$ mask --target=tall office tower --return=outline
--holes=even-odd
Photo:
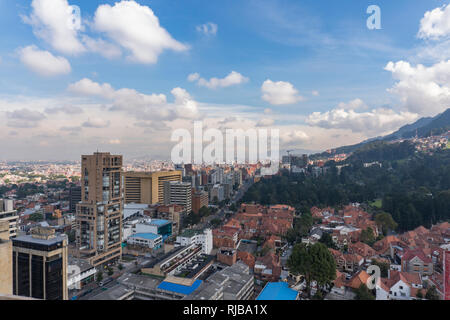
[[[76,206],[81,200],[81,186],[71,186],[69,190],[69,204],[70,212],[72,213],[76,213]]]
[[[0,222],[5,221],[8,223],[9,227],[9,236],[10,238],[14,238],[17,234],[18,226],[17,227],[19,217],[16,210],[13,209],[13,200],[7,199],[2,199],[4,200],[0,200]]]
[[[101,153],[97,152],[92,155],[82,155],[81,190],[81,202],[76,206],[77,236],[77,245],[80,255],[94,266],[102,265],[116,259],[121,257],[123,199],[122,180],[122,167],[123,159],[121,155],[112,155],[109,153]]]
[[[12,243],[10,240],[9,223],[6,221],[0,221],[0,294],[12,295],[13,291],[12,286],[13,281],[12,272],[13,272],[12,261]]]
[[[125,203],[133,203],[154,204],[158,203],[163,204],[164,200],[164,181],[182,181],[182,171],[158,171],[156,172],[123,172],[124,180],[124,191]]]
[[[68,240],[66,235],[56,235],[55,230],[50,228],[36,227],[31,230],[31,235],[20,236],[12,240],[13,244],[13,293],[16,295],[48,300],[68,300],[67,279],[67,265],[68,253],[67,244]]]
[[[190,214],[192,209],[192,190],[191,183],[182,182],[176,181],[167,181],[164,185],[164,204],[166,205],[173,204],[177,204],[185,207],[187,214]]]

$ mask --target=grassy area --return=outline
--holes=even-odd
[[[370,203],[370,205],[379,209],[381,209],[382,205],[382,200],[380,199],[376,199],[376,200]]]

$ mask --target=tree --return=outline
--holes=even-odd
[[[389,230],[394,230],[396,229],[398,225],[394,220],[390,214],[386,212],[382,212],[375,215],[375,221],[377,225],[381,228],[383,234],[386,236]]]
[[[376,241],[374,232],[372,228],[370,227],[366,228],[368,229],[364,229],[361,233],[361,237],[360,235],[361,242],[368,244],[370,246],[372,246],[375,242]]]
[[[319,241],[319,242],[324,244],[325,245],[329,248],[336,249],[336,245],[333,240],[330,234],[326,232],[325,231],[322,235],[322,236]]]
[[[313,223],[312,217],[310,212],[305,212],[301,214],[300,218],[294,220],[294,228],[298,233],[300,237],[304,237],[308,236]]]
[[[426,293],[425,298],[428,300],[440,300],[440,297],[436,289],[436,286],[433,285]]]
[[[74,230],[70,230],[70,231],[66,233],[68,237],[69,243],[73,243],[76,239],[76,231]]]
[[[423,295],[422,290],[419,289],[416,295],[417,298],[419,299],[423,299],[424,298]]]
[[[123,270],[123,265],[121,264],[119,264],[118,267],[119,270]]]
[[[215,218],[211,220],[211,223],[214,228],[216,228],[220,225],[222,221],[218,218]]]
[[[44,220],[43,214],[36,212],[31,214],[30,215],[28,219],[35,222],[39,222]]]
[[[202,206],[199,210],[198,214],[202,217],[206,217],[210,215],[211,214],[211,210],[206,206]]]
[[[336,265],[333,257],[326,246],[321,243],[317,243],[313,245],[307,245],[302,243],[294,246],[292,253],[288,260],[288,266],[291,273],[298,275],[304,275],[306,282],[307,293],[310,298],[311,281],[316,281],[319,286],[324,286],[331,283],[336,277]]]
[[[285,237],[286,241],[290,244],[294,244],[297,240],[297,236],[298,234],[296,230],[292,228],[291,228],[286,232]]]
[[[385,263],[374,259],[372,262],[373,265],[377,265],[380,269],[381,275],[381,277],[386,278],[388,277],[388,274],[390,266],[389,263]]]
[[[96,280],[97,282],[101,282],[103,279],[103,273],[104,272],[100,271],[97,273]]]
[[[375,296],[373,294],[368,288],[365,284],[361,284],[359,288],[354,290],[355,294],[356,294],[355,299],[356,300],[375,300]]]

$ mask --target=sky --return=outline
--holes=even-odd
[[[205,128],[280,129],[280,150],[320,151],[387,134],[424,116],[434,116],[450,106],[450,1],[428,0],[348,0],[344,1],[306,0],[138,0],[134,1],[82,0],[0,0],[0,160],[78,160],[81,154],[89,154],[97,150],[122,154],[127,158],[169,159],[171,150],[176,143],[170,140],[172,133],[179,128],[192,129],[194,121],[203,121]],[[374,13],[366,11],[371,4],[380,8],[380,29],[369,29],[366,22]]]

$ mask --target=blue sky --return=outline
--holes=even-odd
[[[219,122],[229,127],[278,127],[282,133],[282,148],[320,150],[351,143],[389,132],[422,116],[433,115],[450,107],[448,88],[449,31],[445,22],[450,12],[447,1],[430,0],[362,1],[235,0],[222,1],[210,0],[107,1],[55,0],[63,8],[68,5],[77,5],[81,8],[82,29],[56,39],[52,37],[62,29],[56,10],[48,9],[49,0],[15,1],[0,0],[0,112],[5,113],[4,138],[0,145],[11,150],[4,159],[31,158],[78,158],[79,153],[98,148],[109,149],[134,157],[145,155],[162,158],[168,157],[168,141],[171,131],[178,127],[191,127],[193,121],[201,119],[211,127],[217,127]],[[369,30],[366,26],[367,6],[377,4],[381,10],[381,30]],[[107,57],[90,47],[87,41],[100,41],[110,49],[113,57]],[[218,31],[207,34],[200,29],[207,23],[213,24]],[[112,88],[92,94],[92,87],[106,85]],[[151,100],[151,95],[164,95],[164,102]],[[129,96],[119,92],[123,87],[134,91]],[[233,70],[236,74],[235,82],[226,78]],[[195,81],[188,81],[188,75],[198,74]],[[155,59],[149,57],[148,50],[155,50]],[[71,45],[79,46],[80,52],[71,51]],[[150,17],[151,13],[158,18],[156,25]],[[120,19],[113,19],[113,13],[120,13]],[[208,81],[216,77],[218,85]],[[174,95],[174,87],[183,89]],[[188,116],[183,108],[188,108],[192,114]],[[121,15],[126,6],[128,14]],[[66,149],[69,141],[73,148]],[[164,111],[172,114],[155,114]],[[104,19],[97,18],[102,12]]]

